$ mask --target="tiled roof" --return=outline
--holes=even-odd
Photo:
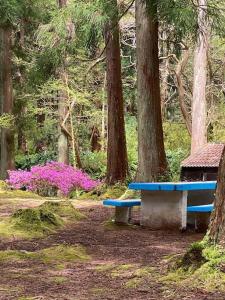
[[[218,167],[220,162],[221,156],[225,145],[223,144],[208,144],[194,154],[185,159],[181,164],[182,167]]]

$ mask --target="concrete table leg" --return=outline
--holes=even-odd
[[[141,216],[141,225],[144,226],[149,227],[152,229],[185,229],[187,220],[187,191],[142,191]]]
[[[129,207],[116,207],[115,210],[115,223],[122,224],[128,224],[131,216],[131,208]]]

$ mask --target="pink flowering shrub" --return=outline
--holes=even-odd
[[[70,192],[76,189],[82,189],[88,191],[96,187],[100,182],[93,180],[85,173],[80,170],[76,169],[71,166],[61,163],[55,162],[51,162],[44,165],[39,165],[32,167],[30,171],[16,170],[18,171],[8,171],[9,175],[9,178],[7,182],[12,188],[18,189],[25,188],[28,190],[33,191],[39,193],[42,191],[51,190],[59,190],[63,195],[68,196]]]

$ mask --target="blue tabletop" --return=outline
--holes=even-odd
[[[159,190],[164,191],[180,191],[199,190],[212,190],[216,189],[216,186],[217,182],[215,181],[206,181],[204,182],[177,182],[175,183],[171,182],[167,182],[141,183],[132,183],[129,185],[129,189],[138,190],[142,190],[155,191]]]

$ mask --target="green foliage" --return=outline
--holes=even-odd
[[[81,159],[83,163],[83,169],[94,178],[98,179],[102,179],[105,175],[106,171],[106,163],[107,159],[106,154],[105,152],[89,152],[91,151],[82,153]]]
[[[165,149],[168,150],[178,150],[176,149],[182,148],[187,153],[187,155],[190,150],[191,140],[186,128],[184,124],[183,123],[169,122],[165,122],[163,125],[164,133],[165,145]]]
[[[170,181],[177,182],[175,181],[180,181],[180,176],[181,166],[180,168],[181,162],[187,157],[187,153],[183,148],[179,148],[176,150],[167,150],[166,153],[168,164]]]
[[[52,151],[46,151],[42,152],[28,155],[25,155],[21,153],[17,154],[15,158],[15,164],[17,169],[25,170],[29,170],[32,166],[39,165],[43,165],[50,161],[55,161],[56,159],[56,154]]]
[[[5,113],[1,115],[0,118],[0,127],[3,128],[13,128],[14,124],[15,118],[12,114]]]
[[[137,154],[138,143],[137,130],[137,121],[135,117],[129,117],[127,118],[126,119],[126,136],[127,144],[128,160],[130,175],[131,178],[134,178],[136,173],[138,157]]]

